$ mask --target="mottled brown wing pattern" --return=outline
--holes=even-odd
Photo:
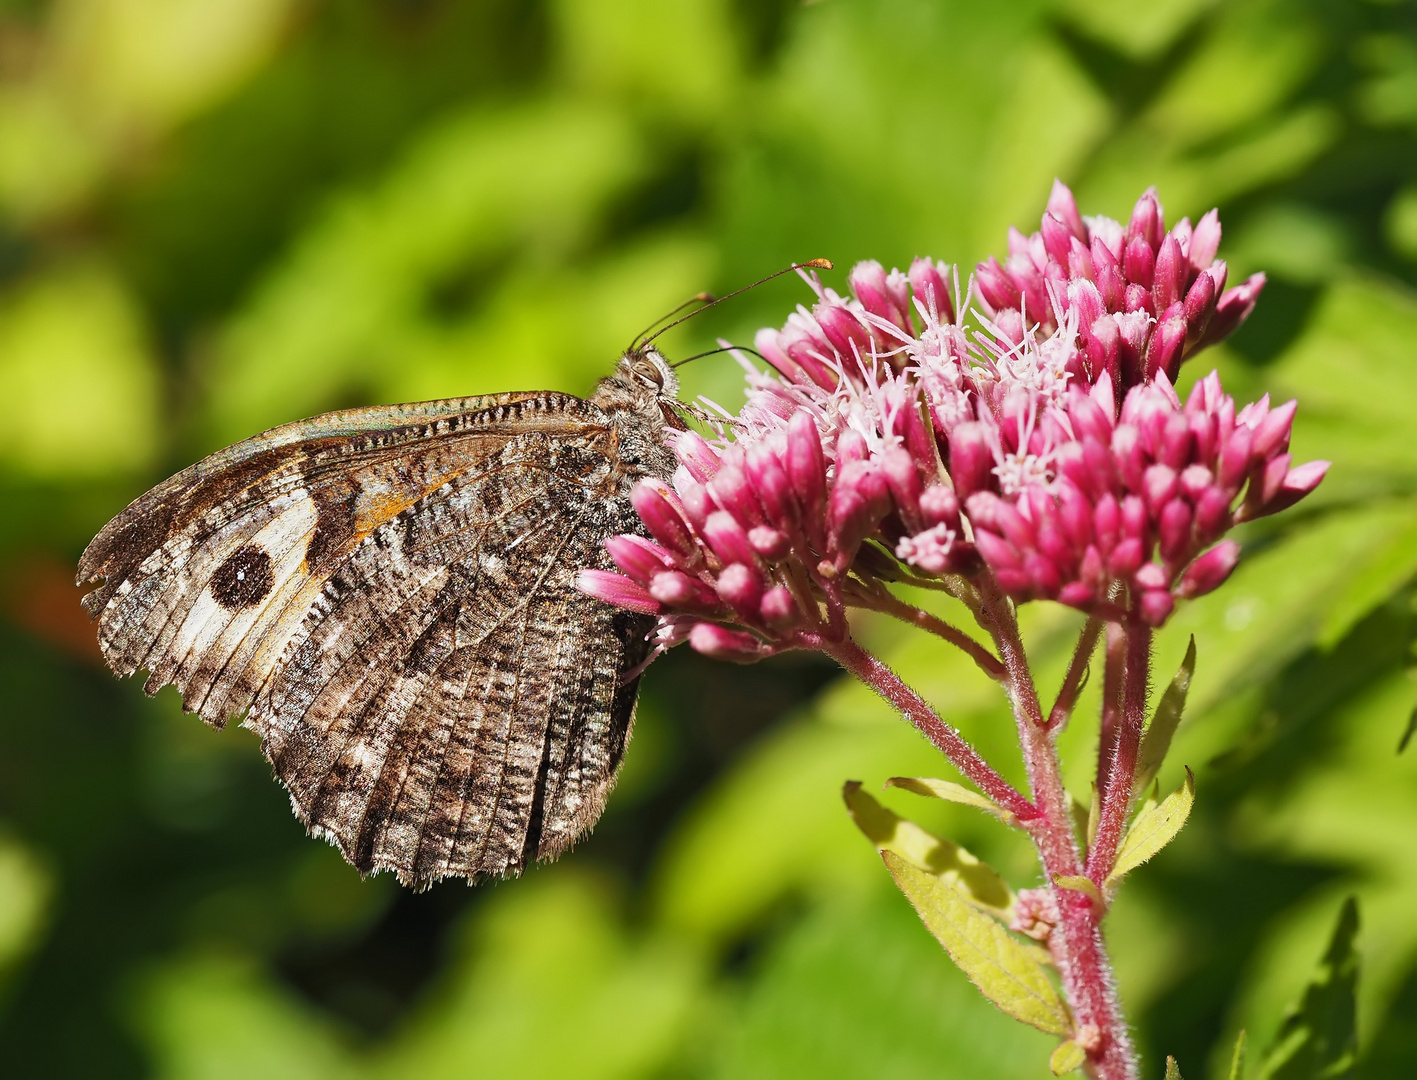
[[[404,881],[424,883],[449,874],[505,873],[564,849],[601,811],[627,738],[636,688],[622,677],[644,657],[646,622],[582,597],[569,584],[577,566],[605,565],[602,538],[637,526],[625,495],[630,481],[614,446],[619,426],[591,404],[564,394],[526,394],[348,411],[279,428],[210,457],[149,492],[103,530],[82,557],[79,580],[104,582],[86,598],[108,663],[121,674],[148,669],[147,692],[175,682],[186,706],[216,725],[247,710],[303,822],[333,840],[360,870],[393,868]]]
[[[605,498],[611,467],[602,453],[579,442],[528,435],[506,446],[494,464],[470,471],[375,531],[329,581],[251,717],[302,821],[328,838],[361,870],[393,869],[406,883],[422,884],[443,876],[514,873],[534,858],[554,857],[600,815],[623,754],[632,718],[636,682],[623,677],[645,657],[651,620],[616,611],[576,592],[570,582],[577,567],[606,564],[601,539],[634,528],[634,513],[624,498]]]

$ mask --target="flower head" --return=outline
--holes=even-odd
[[[1221,230],[1214,210],[1193,228],[1185,219],[1168,231],[1154,190],[1142,195],[1128,224],[1081,216],[1067,187],[1056,183],[1038,233],[1011,232],[1006,263],[987,260],[964,295],[950,266],[918,258],[906,274],[869,261],[854,268],[844,297],[804,273],[817,301],[754,339],[769,372],[747,363],[747,404],[710,439],[689,431],[671,438],[679,465],[671,483],[643,480],[631,495],[648,535],[615,537],[606,544],[621,573],[582,571],[579,587],[614,604],[660,615],[659,645],[683,642],[714,656],[750,661],[807,633],[840,632],[842,608],[868,597],[890,577],[988,576],[1015,600],[1050,598],[1110,619],[1163,623],[1178,601],[1215,589],[1234,568],[1240,548],[1223,536],[1234,524],[1284,509],[1312,490],[1325,475],[1325,461],[1294,467],[1287,449],[1296,403],[1272,407],[1267,398],[1238,411],[1212,372],[1181,402],[1172,385],[1182,359],[1235,329],[1252,308],[1264,276],[1224,292],[1226,266],[1215,258]],[[972,333],[964,321],[973,294],[983,310]]]

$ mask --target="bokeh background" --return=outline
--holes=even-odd
[[[725,290],[809,256],[903,265],[922,252],[965,264],[1002,249],[1009,223],[1033,229],[1054,176],[1073,184],[1084,210],[1124,217],[1141,189],[1156,183],[1171,219],[1221,206],[1233,278],[1263,267],[1271,279],[1255,317],[1231,342],[1193,362],[1188,380],[1218,364],[1236,396],[1300,395],[1295,455],[1336,462],[1316,498],[1245,536],[1247,558],[1231,584],[1174,619],[1157,646],[1162,679],[1195,633],[1200,657],[1190,710],[1162,783],[1197,770],[1199,805],[1181,839],[1129,881],[1110,921],[1122,992],[1153,1077],[1171,1052],[1190,1078],[1214,1075],[1240,1027],[1261,1047],[1312,973],[1344,896],[1361,903],[1361,1076],[1411,1077],[1417,1054],[1417,747],[1398,752],[1413,713],[1417,496],[1417,16],[1411,3],[1364,0],[820,0],[5,0],[0,13],[0,1073],[12,1077],[309,1078],[1045,1077],[1049,1040],[991,1011],[934,945],[841,809],[841,781],[948,772],[926,745],[870,696],[809,659],[734,669],[675,654],[651,668],[624,777],[602,824],[570,857],[511,882],[407,894],[386,878],[364,881],[299,828],[248,731],[214,731],[102,670],[71,571],[87,538],[141,490],[204,453],[273,424],[335,407],[519,388],[587,391],[642,325],[699,289]],[[1015,776],[1008,714],[964,664],[888,627],[863,622],[861,634]],[[791,277],[760,288],[663,339],[676,356],[780,320],[807,291]],[[986,855],[1021,887],[1038,878],[1026,849],[990,821],[893,791],[886,800]],[[1039,607],[1027,625],[1047,686],[1055,685],[1072,619]],[[689,390],[737,406],[738,369],[723,356],[689,365]],[[1081,790],[1096,734],[1084,720],[1065,747]]]

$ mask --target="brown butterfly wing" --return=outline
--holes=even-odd
[[[84,602],[99,618],[101,644],[111,666],[122,675],[146,667],[149,693],[173,681],[187,707],[215,724],[247,710],[303,822],[332,839],[361,870],[391,868],[405,881],[519,870],[529,858],[555,855],[600,814],[628,735],[636,687],[621,680],[644,656],[647,623],[582,597],[569,586],[575,568],[604,564],[603,537],[636,527],[615,453],[613,425],[593,405],[564,395],[534,394],[350,411],[280,428],[215,455],[154,489],[108,525],[84,553],[79,580],[106,579]]]

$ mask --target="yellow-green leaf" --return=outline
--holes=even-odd
[[[880,853],[897,885],[913,905],[925,924],[961,969],[990,1001],[1010,1016],[1054,1035],[1065,1036],[1072,1030],[1068,1012],[1041,963],[998,923],[966,901],[961,890],[920,868],[888,848]]]
[[[1194,673],[1196,658],[1195,638],[1192,634],[1181,666],[1160,700],[1141,742],[1134,791],[1143,791],[1154,779],[1164,760],[1183,714],[1187,693]]]
[[[1094,883],[1087,877],[1080,875],[1060,875],[1054,879],[1054,883],[1061,888],[1084,893],[1098,905],[1105,906],[1105,899]]]
[[[892,777],[886,781],[887,786],[893,786],[919,794],[978,808],[998,818],[1006,824],[1015,825],[1017,820],[1014,814],[982,794],[950,781],[932,778]]]
[[[1165,1080],[1183,1080],[1178,1065],[1174,1057],[1168,1055],[1167,1060],[1167,1064],[1165,1076]]]
[[[843,797],[856,824],[881,852],[894,852],[914,865],[960,890],[966,899],[1002,918],[1008,919],[1014,900],[1013,892],[997,872],[959,845],[933,835],[885,807],[862,789],[859,782],[849,781],[844,785]]]
[[[1188,767],[1186,782],[1158,805],[1145,807],[1137,817],[1123,840],[1112,870],[1105,883],[1105,889],[1110,892],[1123,876],[1155,855],[1171,841],[1185,824],[1194,801],[1194,777]]]
[[[1051,1054],[1049,1063],[1052,1073],[1056,1076],[1061,1076],[1075,1071],[1085,1063],[1087,1055],[1085,1050],[1076,1042],[1069,1040],[1060,1044]]]
[[[1232,1055],[1232,1060],[1227,1080],[1243,1080],[1245,1046],[1246,1042],[1246,1033],[1243,1028],[1239,1033]]]

